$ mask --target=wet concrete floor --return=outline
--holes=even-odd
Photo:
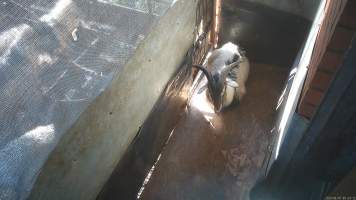
[[[150,200],[168,200],[227,199],[248,199],[249,191],[256,181],[264,172],[264,163],[268,155],[268,149],[272,136],[270,131],[273,127],[273,123],[276,105],[288,72],[288,68],[252,63],[250,76],[247,85],[247,95],[240,104],[231,107],[219,114],[215,114],[211,106],[207,101],[205,93],[197,89],[184,115],[175,128],[155,167],[153,172],[141,195],[141,199]]]

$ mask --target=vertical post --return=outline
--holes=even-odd
[[[212,44],[216,49],[218,41],[219,37],[218,38],[220,26],[221,8],[221,0],[214,0],[213,20],[213,28],[211,34],[211,42]]]

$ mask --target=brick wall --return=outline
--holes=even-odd
[[[344,55],[350,44],[356,29],[356,0],[329,0],[325,9],[326,15],[325,19],[321,27],[313,54],[306,81],[303,89],[298,111],[299,114],[309,119],[313,117],[332,81],[343,61]]]

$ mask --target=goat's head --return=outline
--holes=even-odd
[[[211,79],[209,80],[208,78],[208,84],[209,94],[215,109],[215,111],[219,112],[222,108],[223,102],[223,97],[225,90],[226,86],[225,85],[225,81],[224,77],[221,72],[216,72],[211,74]]]
[[[227,53],[221,55],[224,61],[219,68],[213,71],[208,71],[205,67],[198,65],[193,65],[202,71],[205,75],[207,77],[208,83],[209,95],[211,99],[215,109],[218,113],[222,109],[223,105],[223,98],[226,88],[226,79],[231,69],[238,66],[242,57],[241,52],[238,46],[230,42],[222,46],[221,49]]]
[[[235,67],[239,64],[239,60],[235,62],[230,64],[231,65],[227,65],[221,70],[215,71],[211,73],[204,66],[198,65],[193,65],[193,66],[198,68],[199,69],[204,73],[207,78],[208,82],[208,88],[210,97],[214,106],[215,111],[219,112],[222,108],[223,104],[223,98],[226,88],[226,78],[230,70]]]

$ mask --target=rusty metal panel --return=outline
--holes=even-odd
[[[203,60],[210,49],[211,48],[211,44],[210,40],[213,30],[214,20],[213,15],[214,9],[214,5],[212,0],[199,0],[196,15],[196,26],[195,35],[196,39],[195,43],[192,48],[193,48],[193,56],[192,54],[194,64],[200,64]]]

